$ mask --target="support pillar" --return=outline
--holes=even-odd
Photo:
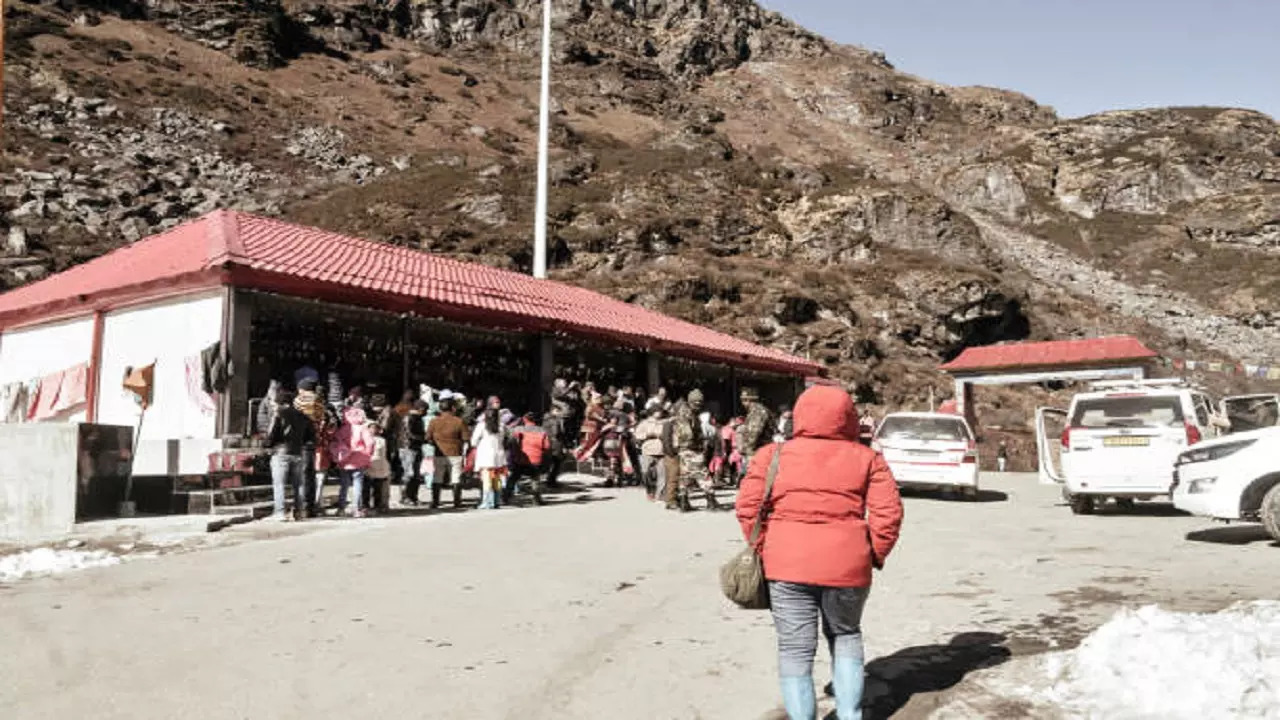
[[[645,374],[646,390],[650,397],[654,396],[662,386],[660,366],[660,356],[652,352],[648,352],[645,356]]]
[[[970,427],[977,431],[976,408],[974,404],[973,393],[973,386],[970,382],[960,379],[955,379],[955,399],[957,412],[969,423]]]
[[[218,426],[218,437],[242,434],[246,431],[249,407],[249,388],[251,360],[252,304],[249,296],[228,286],[224,294],[224,316],[222,338],[223,351],[230,359],[232,372],[227,388],[219,397]]]
[[[555,348],[553,336],[547,335],[537,335],[532,342],[532,349],[533,357],[531,365],[532,375],[530,386],[529,408],[540,413],[546,413],[550,407],[550,398],[554,383],[555,365],[554,354]]]
[[[101,377],[102,349],[104,325],[104,312],[99,310],[94,313],[91,346],[86,393],[87,397],[86,419],[87,423],[96,423],[101,392]]]

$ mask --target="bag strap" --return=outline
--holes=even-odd
[[[779,468],[782,445],[780,444],[775,448],[767,475],[765,488],[760,507],[755,520],[749,541],[751,547],[756,547],[766,519],[771,510],[771,497],[773,488]]]

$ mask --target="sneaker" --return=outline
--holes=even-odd
[[[280,513],[274,513],[267,519],[271,522],[279,522],[281,523],[287,521],[287,515],[282,512]]]

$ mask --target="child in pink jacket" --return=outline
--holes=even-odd
[[[338,515],[345,514],[347,506],[347,495],[349,490],[354,491],[355,517],[364,517],[363,499],[363,487],[366,473],[371,463],[374,446],[374,436],[364,411],[358,407],[353,406],[346,409],[343,414],[343,423],[334,436],[331,447],[331,454],[341,474],[341,482],[338,503]]]

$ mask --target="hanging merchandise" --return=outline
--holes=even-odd
[[[189,401],[203,414],[207,416],[215,416],[217,409],[217,403],[215,397],[205,389],[209,384],[204,380],[208,377],[204,370],[205,366],[203,352],[184,358],[184,375]]]
[[[27,383],[21,382],[5,384],[0,390],[0,422],[11,423],[20,423],[26,421],[29,409],[30,396]]]
[[[36,381],[34,393],[31,395],[26,420],[40,422],[54,419],[61,414],[85,404],[87,399],[88,366],[86,362],[67,369],[48,374]]]
[[[198,356],[201,379],[201,388],[203,392],[210,395],[225,392],[234,373],[234,367],[225,347],[219,340],[203,350]]]

